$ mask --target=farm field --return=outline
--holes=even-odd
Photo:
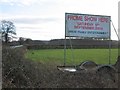
[[[59,65],[63,65],[64,55],[64,49],[55,49],[29,50],[26,52],[25,53],[26,49],[24,48],[25,47],[12,49],[8,47],[4,47],[2,56],[3,58],[2,62],[3,66],[2,70],[3,70],[2,78],[3,82],[2,85],[3,88],[117,88],[119,84],[118,79],[118,73],[117,73],[109,68],[106,73],[106,69],[103,68],[101,72],[101,70],[96,72],[97,71],[92,69],[84,70],[79,70],[78,68],[77,72],[66,72],[59,70],[58,70],[57,66]],[[67,49],[67,59],[66,61],[67,65],[73,65],[73,63],[71,59],[72,58],[71,54],[72,52],[74,56],[74,64],[78,65],[82,62],[86,60],[91,60],[97,63],[98,64],[108,64],[108,49],[74,49],[73,52],[69,49]],[[112,55],[111,62],[114,64],[116,62],[117,54],[117,49],[113,49],[111,50]],[[22,53],[25,52],[24,54]],[[25,55],[26,57],[23,56]]]
[[[76,49],[70,50],[72,49],[67,49],[66,52],[66,65],[79,65],[81,62],[86,61],[88,60],[93,61],[98,64],[109,64],[109,49]],[[28,50],[26,55],[26,59],[27,58],[31,60],[36,61],[43,63],[51,63],[59,65],[63,65],[64,61],[64,49],[43,49],[41,50]],[[111,49],[111,64],[115,64],[115,63],[117,59],[118,53],[118,49]]]

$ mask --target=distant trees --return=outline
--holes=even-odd
[[[31,44],[32,43],[32,39],[29,38],[19,37],[19,41],[18,39],[20,45],[27,44]]]
[[[21,37],[19,37],[19,41],[18,39],[20,45],[24,44],[25,38]]]
[[[32,39],[28,38],[25,40],[26,45],[27,44],[31,44],[32,43]]]
[[[7,43],[11,40],[10,39],[14,38],[13,35],[16,35],[16,30],[15,32],[16,29],[14,24],[12,23],[14,22],[3,20],[2,20],[0,24],[0,31],[2,34],[2,42],[3,40],[6,44]]]

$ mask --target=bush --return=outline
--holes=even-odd
[[[51,65],[38,62],[33,62],[35,61],[25,59],[24,57],[25,51],[27,49],[23,48],[16,48],[12,49],[9,47],[3,47],[2,52],[3,52],[2,57],[3,57],[2,60],[3,58],[2,65],[3,63],[2,68],[3,68],[2,71],[3,72],[2,77],[3,83],[2,83],[3,88],[44,88],[55,87],[59,86],[55,83],[57,83],[57,79],[60,79],[58,78],[59,73],[57,69],[56,70],[56,66],[55,68],[51,68]]]
[[[24,58],[24,54],[26,49],[24,47],[20,48],[16,48],[4,47],[3,45],[2,54],[2,66],[3,70],[2,68],[3,76],[2,74],[3,82],[3,88],[18,87],[26,87],[28,86],[27,82],[28,84],[28,78],[26,77],[26,73],[24,73],[24,70],[29,70],[23,67],[27,66],[25,65],[27,64]],[[31,64],[26,65],[30,67],[28,68],[33,67],[29,65]]]
[[[89,72],[81,72],[81,71],[73,73],[67,72],[58,71],[57,68],[57,64],[53,63],[55,62],[49,63],[35,62],[31,60],[28,60],[24,58],[24,55],[26,51],[26,49],[22,47],[23,48],[16,48],[12,49],[9,47],[3,47],[3,55],[2,53],[3,61],[2,65],[3,69],[2,68],[3,72],[2,78],[3,82],[3,88],[68,88],[102,88],[107,87],[107,88],[111,87],[113,88],[117,87],[117,82],[109,81],[107,80],[106,82],[106,79],[99,76],[101,74],[97,74],[94,72],[95,73]]]

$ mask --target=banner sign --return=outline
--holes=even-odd
[[[96,15],[82,14],[69,13],[65,13],[65,36],[68,37],[77,37],[77,36],[82,37],[86,37],[101,38],[110,38],[110,21],[111,17],[109,16]]]

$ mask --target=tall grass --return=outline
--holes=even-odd
[[[67,49],[66,52],[66,64],[69,65],[77,64],[77,65],[84,61],[89,60],[96,62],[98,64],[108,64],[109,62],[109,49],[76,49],[70,50],[72,49]],[[47,49],[45,50],[28,50],[27,55],[26,53],[26,58],[28,58],[32,60],[38,61],[44,63],[48,62],[51,63],[56,63],[54,62],[61,64],[63,64],[64,58],[64,49]],[[111,49],[111,64],[115,64],[115,63],[117,59],[118,53],[118,49]]]

